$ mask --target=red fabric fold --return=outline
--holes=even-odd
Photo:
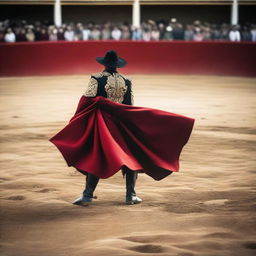
[[[144,172],[156,180],[161,180],[170,174],[179,170],[179,157],[183,147],[187,142],[190,136],[195,120],[185,116],[155,109],[126,105],[113,102],[106,98],[100,96],[93,98],[82,96],[79,101],[77,109],[74,115],[66,126],[49,140],[59,149],[66,161],[68,166],[72,166],[82,171],[89,172],[101,178],[109,178],[125,166],[132,170]]]

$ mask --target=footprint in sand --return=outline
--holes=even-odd
[[[24,200],[25,198],[25,197],[21,195],[16,195],[18,196],[11,196],[4,199],[8,200]]]
[[[0,183],[2,183],[6,181],[7,181],[11,180],[8,178],[0,177]]]
[[[142,253],[161,253],[165,251],[163,247],[159,245],[145,244],[146,245],[142,245],[131,247],[128,249],[130,250]]]
[[[43,193],[47,193],[53,191],[57,191],[54,189],[45,188],[37,191],[34,192]]]

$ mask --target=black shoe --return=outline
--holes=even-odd
[[[86,182],[85,191],[84,189],[82,197],[77,198],[74,202],[73,200],[73,204],[78,205],[87,205],[87,204],[92,202],[93,198],[93,194],[96,187],[99,181],[99,178],[96,176],[90,173],[88,173],[86,177]]]
[[[126,204],[130,205],[137,204],[142,202],[142,199],[137,196],[133,196],[130,198],[126,198]]]
[[[92,198],[88,197],[87,197],[81,196],[83,197],[80,197],[73,201],[72,203],[76,205],[82,205],[84,206],[90,204],[92,202]]]
[[[135,186],[138,173],[127,168],[125,168],[126,182],[126,204],[131,204],[129,205],[141,203],[142,201],[142,199],[138,197],[137,196],[135,190]]]

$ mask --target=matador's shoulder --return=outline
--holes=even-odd
[[[97,72],[99,73],[95,73],[91,74],[91,77],[96,78],[101,78],[103,76],[102,72]]]
[[[107,72],[103,72],[105,71],[91,74],[91,77],[98,78],[100,78],[104,76],[110,76],[111,74]]]
[[[127,76],[120,73],[119,73],[124,79],[129,81],[132,82],[131,78],[127,77]]]

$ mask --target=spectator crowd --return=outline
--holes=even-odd
[[[13,20],[6,20],[0,21],[0,42],[9,42],[7,43],[20,42],[49,41],[59,41],[98,40],[137,40],[150,41],[167,40],[204,41],[213,40],[218,41],[222,40],[229,41],[247,41],[256,42],[256,24],[248,24],[232,26],[228,24],[211,24],[207,22],[202,22],[197,20],[190,24],[184,25],[176,20],[174,17],[169,21],[163,21],[157,22],[153,20],[149,20],[142,23],[140,27],[134,27],[130,24],[126,22],[117,24],[110,22],[106,22],[103,24],[96,24],[92,22],[87,24],[70,22],[71,23],[65,23],[59,27],[54,26],[47,21],[36,21],[31,24],[24,20],[15,21]]]

